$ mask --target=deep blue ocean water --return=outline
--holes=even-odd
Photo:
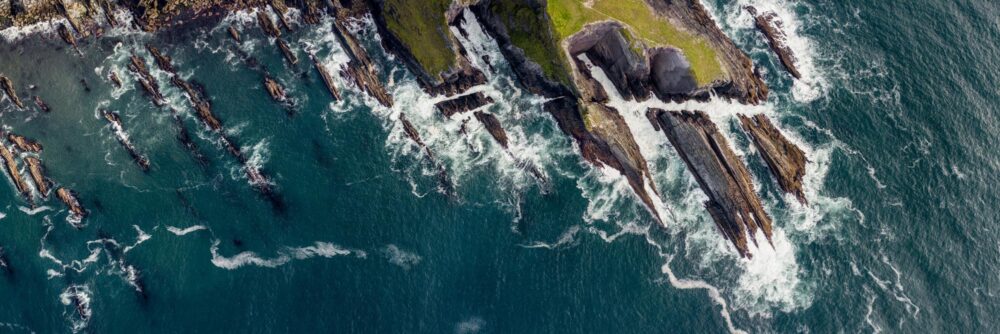
[[[466,136],[458,132],[466,116],[444,119],[402,65],[382,51],[370,21],[350,22],[378,63],[397,105],[381,108],[336,73],[348,60],[330,31],[330,17],[317,26],[301,26],[286,38],[302,61],[290,67],[247,12],[227,17],[222,23],[149,34],[124,29],[82,41],[80,57],[50,30],[22,36],[9,29],[0,44],[0,72],[14,79],[22,96],[42,95],[54,110],[48,114],[16,110],[5,100],[0,101],[4,128],[39,140],[46,149],[39,155],[52,179],[77,191],[91,213],[82,229],[73,229],[61,204],[51,198],[32,212],[13,190],[0,191],[0,241],[15,272],[0,280],[0,332],[300,332],[427,333],[798,332],[985,332],[996,326],[998,275],[997,191],[1000,52],[1000,7],[988,1],[705,1],[725,32],[760,65],[773,94],[766,105],[752,108],[722,101],[666,107],[706,109],[745,159],[776,226],[775,248],[759,248],[753,261],[741,260],[718,233],[700,203],[706,198],[664,138],[642,123],[642,105],[618,101],[650,165],[668,215],[666,228],[655,224],[621,177],[583,163],[570,140],[540,108],[544,100],[518,87],[494,42],[469,21],[463,45],[475,55],[490,55],[489,85],[476,87],[498,101],[490,107],[511,134],[512,148],[506,153],[473,118]],[[151,43],[171,56],[182,77],[203,84],[228,132],[270,177],[287,208],[280,213],[250,187],[239,166],[194,116],[185,97],[154,64],[144,44]],[[808,153],[807,208],[781,193],[732,115],[765,112]],[[779,12],[805,76],[795,82],[783,71],[741,7],[748,4]],[[397,120],[401,113],[411,120],[457,184],[455,199],[437,191],[436,170],[407,138]],[[126,66],[133,51],[145,59],[169,101],[168,108],[156,108],[136,85]],[[246,68],[234,49],[253,55],[290,91],[292,113],[269,99],[261,84],[262,73]],[[98,110],[119,111],[132,143],[153,162],[148,175],[134,166]],[[169,107],[177,110],[209,163],[200,166],[179,142]],[[346,101],[332,103],[306,52],[315,53],[334,74]],[[543,186],[517,163],[525,160],[543,170],[550,183]],[[121,264],[138,269],[146,296],[137,294]],[[227,37],[225,26],[240,26],[245,41],[238,44]],[[115,70],[127,85],[116,90],[105,77]],[[74,306],[73,298],[87,301],[84,318]]]

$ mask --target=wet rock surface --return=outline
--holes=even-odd
[[[17,94],[16,89],[12,80],[4,76],[0,76],[0,89],[2,89],[11,103],[12,103],[20,109],[24,109],[24,104],[20,99]]]
[[[33,207],[31,190],[23,179],[12,151],[5,145],[0,145],[0,156],[3,160],[5,165],[8,176],[12,181],[16,189]]]
[[[438,178],[440,186],[444,192],[450,196],[453,195],[454,187],[443,164],[439,163],[431,150],[423,141],[416,127],[402,114],[400,114],[399,119],[403,127],[404,133],[417,145],[423,150],[430,164],[434,166],[438,171]]]
[[[725,138],[705,113],[698,111],[669,111],[650,109],[661,130],[665,134],[704,192],[709,198],[705,205],[720,231],[734,246],[743,257],[752,257],[747,240],[748,236],[753,243],[757,244],[756,236],[758,231],[762,232],[770,244],[772,225],[771,218],[764,210],[761,202],[753,187],[752,178],[742,161],[731,149]]]
[[[326,68],[314,55],[310,55],[310,59],[313,61],[314,67],[319,74],[325,86],[335,101],[340,100],[341,98],[340,93],[332,77]]]
[[[28,165],[28,170],[31,177],[36,186],[36,188],[43,198],[47,197],[52,183],[45,177],[44,170],[40,160],[35,157],[29,156],[24,158],[25,163]]]
[[[436,107],[444,116],[449,118],[456,114],[467,112],[484,106],[493,103],[493,99],[480,92],[464,95],[457,98],[440,102],[435,105]]]
[[[60,187],[56,192],[57,198],[65,204],[68,208],[72,214],[77,220],[81,220],[87,216],[87,212],[82,206],[79,201],[75,192],[69,189],[64,187]]]
[[[782,29],[782,23],[776,13],[770,11],[764,12],[759,12],[754,6],[746,6],[745,8],[754,18],[756,28],[764,35],[768,42],[769,46],[779,59],[785,69],[796,79],[801,79],[801,74],[796,66],[796,59],[792,51],[786,42],[786,37],[785,33]]]
[[[807,203],[803,189],[803,179],[807,162],[805,154],[801,149],[787,139],[773,124],[768,117],[762,114],[751,117],[739,115],[740,122],[744,130],[750,135],[754,144],[780,186],[786,192],[792,194],[803,204]]]
[[[355,85],[372,97],[385,107],[392,107],[393,103],[392,98],[380,81],[376,67],[372,62],[364,48],[360,45],[351,33],[341,22],[343,20],[336,20],[333,24],[333,30],[339,40],[348,54],[350,60],[344,71],[345,75],[353,81]],[[345,18],[349,17],[350,13],[347,9],[338,6],[337,13],[338,18]]]
[[[165,98],[160,92],[159,86],[154,78],[150,73],[145,63],[141,58],[134,54],[133,53],[130,57],[129,69],[134,73],[139,84],[152,100],[155,105],[160,106],[165,105]]]
[[[41,144],[33,140],[23,136],[8,132],[6,136],[9,141],[13,144],[20,150],[26,152],[32,152],[36,153],[41,152],[43,148]]]
[[[102,113],[103,117],[109,122],[116,137],[119,142],[139,168],[144,171],[148,171],[150,167],[148,159],[144,155],[140,154],[134,146],[126,133],[122,122],[118,113],[105,110]]]

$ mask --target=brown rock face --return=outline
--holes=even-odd
[[[509,140],[506,132],[503,128],[499,120],[493,114],[480,111],[475,111],[475,116],[485,127],[494,139],[505,149],[507,149],[509,144]]]
[[[31,202],[32,198],[30,189],[22,177],[18,169],[18,167],[12,152],[4,145],[0,145],[0,156],[4,161],[8,175],[13,182],[17,190],[27,201]]]
[[[331,95],[335,101],[341,99],[340,93],[335,84],[332,77],[329,73],[325,67],[314,55],[309,55],[314,65],[314,67],[320,75],[320,76],[328,90]]]
[[[747,242],[747,235],[757,245],[755,237],[758,230],[762,230],[770,243],[772,220],[764,210],[759,198],[754,191],[751,177],[744,164],[731,150],[728,143],[705,113],[698,111],[667,111],[651,109],[660,127],[686,164],[709,199],[705,204],[720,231],[726,238],[730,240],[742,256],[751,257]]]
[[[165,99],[160,92],[159,87],[155,79],[150,73],[143,60],[133,53],[130,58],[130,62],[129,69],[136,75],[138,83],[142,86],[145,91],[151,98],[155,105],[162,106],[165,104]],[[169,59],[166,60],[169,64]]]
[[[801,75],[796,66],[796,59],[792,51],[785,42],[786,36],[782,28],[782,23],[775,12],[767,12],[759,13],[756,8],[749,6],[744,7],[754,18],[757,29],[761,31],[766,38],[771,49],[778,57],[781,63],[791,75],[797,79],[801,79]]]
[[[9,100],[14,104],[20,109],[24,109],[24,106],[17,94],[13,82],[8,78],[0,75],[0,89],[3,89]]]
[[[60,187],[56,192],[57,196],[69,209],[72,214],[78,219],[82,219],[87,216],[87,212],[81,205],[79,201],[76,196],[75,192],[66,188]]]
[[[803,204],[807,203],[803,190],[802,180],[805,174],[805,168],[807,161],[805,154],[801,149],[789,141],[772,123],[765,115],[759,114],[751,118],[741,115],[739,117],[743,128],[751,137],[758,150],[781,187],[785,192],[793,194]]]
[[[238,43],[241,42],[241,37],[238,31],[231,24],[227,29],[229,34],[233,39],[235,41]]]
[[[117,73],[118,72],[112,71],[109,75],[109,79],[113,84],[116,88],[121,88],[123,84],[120,78]]]
[[[438,110],[445,116],[449,118],[454,115],[472,110],[494,102],[494,100],[480,92],[464,95],[457,98],[440,102],[435,105]]]
[[[49,106],[38,96],[34,96],[33,99],[35,103],[35,104],[41,111],[46,112],[50,112],[51,110]]]
[[[36,188],[43,198],[47,197],[51,184],[44,175],[44,168],[38,158],[30,156],[23,159],[28,166],[28,170],[36,186]]]
[[[295,55],[291,50],[288,45],[284,40],[280,38],[275,38],[275,42],[279,48],[282,53],[284,57],[291,65],[295,65],[298,63],[298,59]]]
[[[41,152],[43,148],[42,145],[35,141],[23,136],[12,133],[7,133],[7,137],[9,141],[15,145],[19,150],[27,152],[32,152],[36,153]]]
[[[359,89],[363,90],[370,96],[374,98],[381,104],[386,107],[392,107],[393,103],[392,97],[379,80],[378,72],[365,50],[357,41],[351,33],[342,24],[340,19],[333,22],[333,30],[339,40],[351,59],[344,70],[345,75],[351,79]],[[348,13],[346,9],[338,7],[337,18],[344,18],[348,17]]]

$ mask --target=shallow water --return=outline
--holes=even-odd
[[[248,13],[232,14],[223,24],[152,34],[116,29],[99,41],[84,39],[80,57],[43,26],[34,35],[0,32],[0,71],[14,80],[23,95],[42,95],[54,110],[49,115],[20,111],[0,100],[4,127],[39,140],[47,147],[40,157],[52,179],[77,191],[92,214],[79,231],[69,226],[64,206],[50,198],[40,210],[28,210],[12,188],[1,192],[0,240],[15,271],[0,286],[0,327],[13,332],[277,332],[565,332],[964,331],[990,328],[995,311],[997,236],[989,222],[995,220],[996,143],[997,65],[998,10],[984,2],[905,4],[828,1],[739,0],[705,2],[724,29],[761,67],[773,93],[769,103],[754,108],[725,102],[674,104],[615,100],[652,168],[667,226],[658,226],[619,174],[589,166],[541,107],[545,100],[519,87],[494,43],[470,18],[462,41],[477,66],[488,71],[489,84],[473,88],[498,101],[487,109],[501,120],[512,140],[509,153],[500,148],[470,113],[444,119],[401,64],[383,51],[370,21],[349,22],[378,63],[396,105],[384,109],[337,74],[348,58],[331,34],[329,17],[319,27],[302,26],[286,38],[301,60],[290,67]],[[708,112],[746,162],[775,225],[775,248],[761,247],[752,261],[741,260],[716,230],[702,203],[706,198],[661,133],[654,132],[640,113],[650,105],[670,109],[696,108]],[[169,84],[169,74],[156,69],[143,44],[152,43],[171,56],[182,77],[203,84],[228,132],[269,176],[287,208],[279,212],[251,188],[238,163],[225,152],[217,138],[195,118],[183,92]],[[766,113],[806,152],[810,160],[806,181],[808,207],[781,193],[732,115]],[[790,81],[740,6],[748,4],[777,11],[786,24],[805,78]],[[405,135],[397,120],[404,113],[458,186],[454,199],[438,190],[435,168]],[[167,108],[156,108],[136,85],[126,66],[132,51],[145,58],[169,103]],[[260,84],[263,74],[246,68],[234,49],[253,55],[285,86],[295,106],[289,110],[271,101]],[[132,163],[97,110],[119,111],[131,142],[153,163],[147,175]],[[177,130],[168,108],[176,108],[209,164],[200,165],[176,139]],[[345,100],[333,103],[306,54],[315,53],[334,76]],[[140,297],[129,279],[129,265],[138,270],[147,298]],[[223,28],[231,22],[241,27],[244,42],[234,43]],[[115,90],[105,78],[114,69],[127,85]],[[548,181],[542,183],[521,166],[526,162],[542,170]],[[86,319],[74,307],[74,298],[87,301]],[[468,135],[458,132],[467,120]]]

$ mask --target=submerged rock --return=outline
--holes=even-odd
[[[227,29],[228,32],[232,39],[238,43],[242,41],[240,35],[238,31],[234,26],[230,25]]]
[[[9,100],[20,109],[24,109],[24,105],[18,96],[12,80],[4,76],[0,76],[0,89],[3,89]]]
[[[494,102],[492,98],[485,95],[481,92],[476,92],[476,93],[464,95],[457,98],[440,102],[435,105],[435,106],[444,116],[449,118],[454,115],[476,109]]]
[[[282,102],[286,101],[287,97],[285,90],[280,84],[269,75],[265,75],[263,83],[268,93],[274,101]]]
[[[801,149],[787,139],[772,123],[765,115],[760,114],[750,117],[739,115],[742,126],[752,139],[758,151],[777,180],[780,186],[785,192],[793,194],[803,204],[807,203],[803,189],[802,181],[805,174],[805,169],[807,161],[805,154]]]
[[[125,131],[119,115],[117,113],[106,110],[102,111],[103,116],[112,126],[113,131],[119,142],[133,160],[144,172],[148,172],[149,168],[149,160],[143,155],[139,153],[131,142]]]
[[[705,113],[698,111],[669,111],[650,109],[659,125],[704,192],[709,198],[705,205],[715,222],[720,232],[729,240],[743,257],[752,257],[748,247],[747,236],[757,245],[756,235],[758,231],[762,231],[768,242],[771,242],[772,224],[770,216],[766,213],[758,196],[754,190],[751,175],[742,161],[730,148],[729,143]]]
[[[35,104],[41,111],[46,112],[46,113],[51,111],[50,107],[38,96],[33,96],[33,100]]]
[[[760,13],[754,6],[746,6],[745,8],[754,18],[756,28],[762,32],[768,42],[769,46],[779,59],[785,69],[796,79],[801,79],[801,74],[796,66],[796,59],[790,47],[787,45],[785,32],[782,29],[782,23],[776,13],[769,11]]]
[[[423,141],[416,127],[401,113],[398,120],[403,124],[404,133],[423,150],[431,165],[438,169],[438,177],[440,185],[446,194],[452,195],[454,187],[448,176],[444,166],[437,161],[433,153],[427,145]]]

